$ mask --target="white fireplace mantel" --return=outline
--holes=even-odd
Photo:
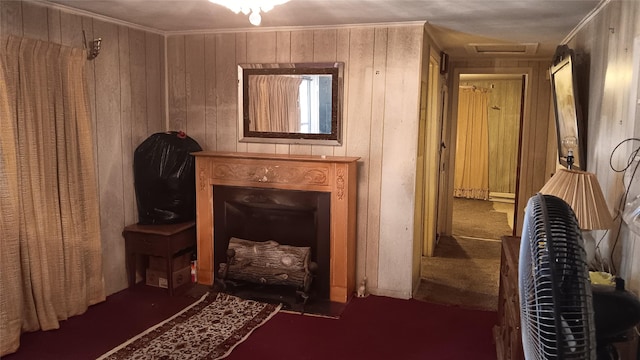
[[[330,301],[346,303],[355,290],[356,211],[356,167],[357,157],[349,157],[286,155],[203,151],[192,154],[196,157],[196,181],[198,264],[197,282],[212,286],[214,279],[214,215],[213,211],[214,185],[223,185],[245,187],[327,192],[331,193],[330,217],[331,221],[330,244]]]

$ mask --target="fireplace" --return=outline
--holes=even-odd
[[[226,262],[226,251],[231,237],[260,242],[272,240],[280,244],[311,248],[311,258],[318,266],[313,282],[314,298],[329,299],[330,261],[330,193],[325,192],[256,188],[214,185],[214,240],[214,270],[218,270],[220,263]]]
[[[213,283],[215,271],[220,263],[225,261],[225,252],[230,236],[256,241],[272,240],[295,246],[311,246],[319,271],[315,280],[318,293],[336,302],[346,302],[355,290],[355,261],[356,157],[335,157],[212,152],[196,152],[196,165],[197,232],[198,240],[198,282],[209,285]]]

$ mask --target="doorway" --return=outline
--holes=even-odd
[[[496,310],[499,281],[500,251],[500,236],[513,234],[516,223],[515,209],[517,204],[520,143],[526,84],[526,73],[502,74],[459,73],[455,74],[452,90],[453,96],[451,108],[453,114],[451,123],[444,131],[442,148],[451,153],[442,159],[440,174],[437,219],[438,240],[432,256],[423,257],[421,268],[421,282],[414,294],[415,299],[487,310]],[[492,168],[488,166],[483,170],[486,174],[485,186],[477,191],[463,186],[454,186],[454,168],[458,165],[455,158],[458,148],[469,150],[465,139],[479,140],[472,128],[469,136],[457,136],[462,111],[459,107],[461,87],[484,93],[486,97],[484,106],[486,142],[485,158]],[[497,218],[502,227],[496,231],[491,217]],[[468,201],[461,207],[455,202]],[[483,225],[488,232],[481,232]],[[465,230],[469,233],[457,234]],[[477,169],[471,173],[476,176]]]
[[[514,227],[514,212],[517,184],[518,154],[525,78],[522,74],[459,74],[456,130],[455,161],[453,181],[453,203],[451,235],[455,238],[462,238],[489,241],[499,241],[502,235],[512,235]]]

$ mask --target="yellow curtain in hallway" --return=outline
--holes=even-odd
[[[489,151],[488,140],[488,94],[486,89],[461,87],[459,93],[455,164],[454,187],[454,196],[457,197],[488,200],[489,196],[488,155]]]
[[[98,197],[94,162],[90,112],[85,74],[86,51],[36,40],[10,37],[5,49],[0,49],[0,208],[0,324],[0,356],[18,350],[21,332],[59,328],[59,321],[86,311],[87,307],[105,299],[103,278]]]

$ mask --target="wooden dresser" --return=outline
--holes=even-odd
[[[524,359],[522,347],[520,320],[520,314],[518,282],[518,266],[520,243],[520,237],[503,236],[502,240],[501,255],[500,282],[498,302],[498,325],[495,326],[493,331],[495,340],[498,360],[517,360]]]

